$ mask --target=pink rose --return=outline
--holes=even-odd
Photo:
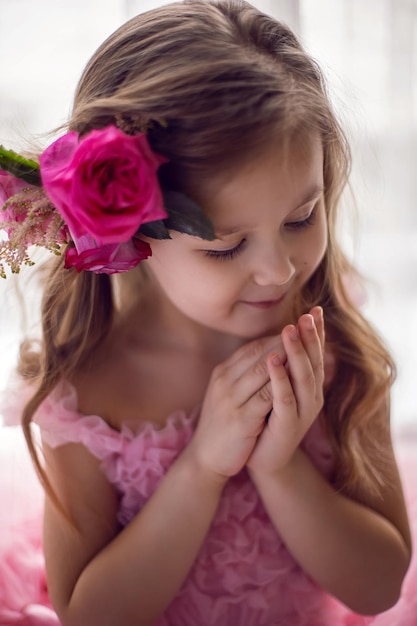
[[[167,159],[153,153],[144,134],[128,136],[113,125],[101,130],[94,130],[79,141],[77,132],[69,132],[49,146],[40,157],[41,176],[44,188],[68,227],[73,238],[77,239],[87,234],[92,236],[98,246],[120,243],[129,241],[143,223],[167,218],[156,170]]]
[[[98,273],[102,273],[111,274],[124,272],[134,268],[141,261],[147,258],[152,254],[150,246],[146,243],[138,239],[134,238],[130,241],[119,244],[108,244],[97,247],[94,241],[90,236],[86,235],[76,241],[76,248],[71,248],[67,251],[65,261],[65,268],[73,267],[79,272],[83,270],[88,270]]]

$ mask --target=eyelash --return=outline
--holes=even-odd
[[[231,249],[225,250],[209,250],[205,251],[206,256],[212,258],[223,261],[226,260],[230,260],[234,258],[240,254],[243,249],[246,239],[242,239],[237,246]]]
[[[302,220],[288,223],[286,226],[291,229],[296,229],[294,230],[306,228],[310,226],[314,223],[316,214],[316,206],[309,215],[308,217]]]
[[[222,261],[231,260],[238,256],[243,250],[244,246],[246,242],[246,239],[242,239],[237,246],[231,249],[225,250],[209,250],[205,251],[205,256],[218,260]],[[308,217],[302,220],[293,222],[287,223],[286,227],[292,230],[300,230],[308,227],[314,224],[316,211],[315,207]]]

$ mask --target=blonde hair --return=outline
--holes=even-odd
[[[324,161],[325,204],[328,218],[329,242],[324,259],[300,295],[296,313],[300,313],[317,304],[323,305],[328,340],[335,360],[334,379],[326,391],[324,412],[328,434],[335,453],[338,484],[352,490],[360,482],[375,493],[384,479],[384,466],[376,432],[388,426],[379,419],[394,372],[393,363],[379,338],[351,301],[343,285],[343,277],[353,269],[335,239],[338,200],[347,181],[350,167],[349,147],[332,110],[320,70],[287,27],[242,0],[184,0],[137,16],[121,27],[102,44],[85,68],[76,92],[69,128],[84,134],[92,129],[122,122],[147,133],[151,147],[169,159],[165,174],[171,184],[191,193],[202,179],[209,180],[221,171],[232,173],[273,139],[278,143],[297,133],[298,138],[319,132],[323,146]],[[30,424],[36,410],[60,379],[71,378],[110,330],[114,309],[112,288],[109,276],[64,269],[61,258],[52,270],[46,285],[43,303],[43,340],[40,354],[36,357],[24,348],[22,354],[21,369],[36,376],[39,386],[23,413],[23,427],[34,462],[47,489],[49,485],[36,453],[31,434]]]

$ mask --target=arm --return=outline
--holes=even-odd
[[[410,558],[411,548],[407,517],[398,474],[387,428],[380,443],[383,449],[389,451],[390,484],[383,486],[381,499],[373,498],[359,493],[346,495],[329,484],[299,447],[299,443],[321,408],[323,379],[322,355],[324,335],[321,317],[314,311],[317,332],[308,327],[303,315],[298,326],[298,340],[292,341],[289,337],[291,329],[283,330],[283,340],[288,360],[287,370],[277,359],[270,358],[268,362],[274,399],[274,409],[248,464],[249,470],[271,519],[293,556],[314,580],[358,613],[372,614],[386,610],[397,601]],[[388,422],[388,415],[380,415],[383,424]]]
[[[285,470],[274,475],[254,472],[252,476],[271,519],[291,553],[310,576],[321,586],[358,613],[375,614],[386,610],[398,601],[402,583],[410,560],[410,541],[406,514],[399,481],[394,465],[392,475],[392,486],[384,489],[382,500],[362,504],[334,489],[323,477],[299,448]]]
[[[46,448],[46,460],[56,479],[54,486],[78,528],[73,527],[51,503],[46,503],[44,529],[44,545],[50,597],[64,626],[104,626],[152,624],[166,608],[176,594],[194,561],[216,510],[224,482],[211,480],[211,476],[204,472],[184,452],[172,466],[147,504],[125,529],[117,533],[117,499],[115,493],[102,474],[95,459],[79,444],[71,444],[55,451]],[[71,476],[71,481],[66,481],[65,476]]]
[[[227,480],[244,466],[262,429],[265,415],[271,408],[270,392],[264,390],[270,378],[265,363],[265,354],[279,339],[269,338],[243,347],[214,370],[204,400],[197,429],[190,443],[170,468],[147,503],[126,528],[118,532],[116,516],[118,504],[116,494],[101,472],[98,462],[81,444],[70,444],[54,449],[44,445],[47,474],[60,500],[74,523],[75,527],[47,500],[45,512],[44,546],[50,595],[63,626],[137,626],[153,624],[175,597],[195,560],[217,508],[223,487]]]

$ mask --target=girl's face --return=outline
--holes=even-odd
[[[327,223],[323,197],[323,155],[321,143],[315,136],[309,141],[292,143],[285,151],[273,147],[222,184],[214,184],[201,190],[197,200],[212,220],[218,239],[210,242],[171,230],[172,240],[150,240],[153,254],[146,262],[158,284],[167,306],[172,306],[189,319],[211,329],[246,339],[251,339],[280,332],[285,323],[291,323],[295,297],[320,264],[327,246]]]

